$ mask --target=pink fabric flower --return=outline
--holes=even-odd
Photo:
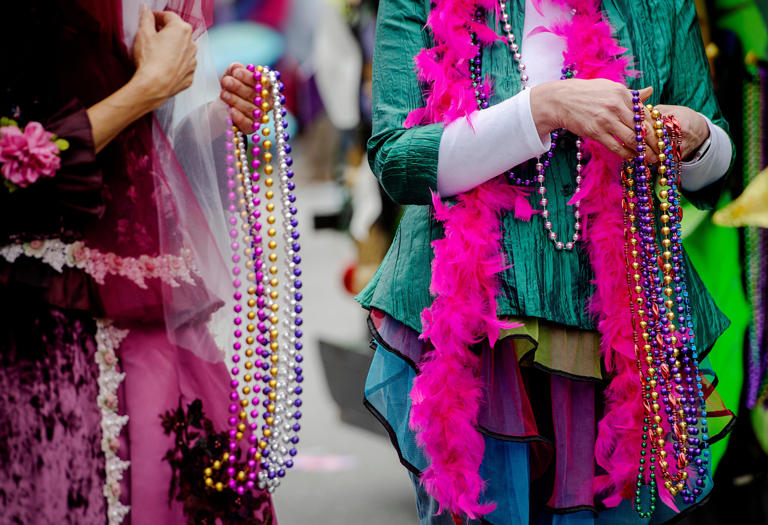
[[[118,408],[118,399],[116,395],[112,393],[110,393],[106,395],[104,402],[105,402],[105,406],[110,409],[115,410]]]
[[[29,244],[29,251],[33,253],[37,253],[38,254],[43,252],[45,248],[45,243],[41,240],[32,240]]]
[[[74,242],[71,247],[70,255],[74,263],[78,264],[86,260],[88,256],[88,250],[82,242]]]
[[[99,284],[104,284],[104,280],[109,271],[104,255],[96,250],[88,250],[88,257],[85,262],[86,270],[94,279]]]
[[[141,255],[139,258],[139,262],[143,267],[146,274],[150,277],[154,275],[157,270],[157,266],[155,260],[147,255]]]
[[[114,367],[117,363],[117,359],[114,353],[110,351],[104,353],[104,362],[107,366]]]
[[[105,256],[105,261],[107,266],[111,273],[119,274],[122,268],[124,263],[123,259],[114,253],[109,252]]]
[[[168,263],[171,270],[175,272],[180,271],[183,267],[183,263],[181,259],[179,257],[169,256],[168,259]]]
[[[53,177],[56,171],[60,168],[59,147],[52,141],[53,133],[47,132],[39,122],[29,122],[23,132],[20,128],[13,126],[5,126],[0,129],[0,161],[2,165],[0,172],[4,177],[17,186],[25,187],[35,182],[41,177]]]

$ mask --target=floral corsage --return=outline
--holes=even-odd
[[[59,138],[54,134],[45,130],[39,122],[29,122],[22,130],[16,121],[2,116],[0,120],[0,173],[8,190],[12,192],[19,188],[24,188],[34,183],[41,177],[53,177],[61,164],[59,153],[68,149],[70,144],[64,139]]]

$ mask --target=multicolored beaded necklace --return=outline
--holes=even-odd
[[[273,492],[293,463],[298,437],[303,376],[302,363],[301,273],[295,201],[291,151],[286,130],[283,88],[279,73],[266,67],[249,65],[247,69],[253,73],[255,82],[254,128],[252,158],[249,169],[246,137],[230,120],[227,135],[227,174],[231,256],[234,292],[234,338],[232,360],[228,450],[204,472],[205,485],[221,492],[226,486],[241,494],[256,488]],[[284,279],[283,307],[279,304],[281,265]],[[282,217],[282,240],[278,234],[278,207]],[[274,120],[274,140],[269,129],[270,111]],[[266,217],[265,226],[261,221],[263,207]],[[266,188],[260,197],[260,180]],[[245,459],[241,461],[242,451],[246,451]],[[281,259],[279,243],[284,253]],[[263,422],[259,424],[260,409]]]
[[[706,404],[698,361],[699,356],[695,343],[682,254],[681,209],[678,197],[681,153],[679,125],[673,117],[662,117],[659,111],[648,105],[659,150],[658,180],[654,181],[645,156],[644,115],[638,91],[633,91],[637,155],[632,162],[623,164],[622,176],[626,264],[637,366],[642,386],[644,424],[634,503],[640,518],[650,518],[655,510],[658,493],[657,479],[661,478],[665,489],[673,496],[680,494],[686,504],[693,503],[701,494],[707,472],[709,452]],[[654,183],[658,184],[660,248],[657,246]],[[642,510],[641,489],[646,483],[650,489],[650,500],[647,512]],[[695,487],[690,488],[688,466],[696,465]],[[676,467],[676,473],[670,469],[670,463]]]
[[[685,503],[692,503],[700,496],[708,466],[706,406],[695,344],[682,255],[680,223],[682,216],[677,194],[680,160],[679,128],[675,129],[670,118],[666,124],[657,111],[649,107],[655,120],[654,129],[661,153],[659,171],[662,247],[660,251],[656,246],[653,186],[645,158],[643,115],[638,92],[633,90],[638,156],[623,169],[628,287],[633,300],[630,304],[634,325],[634,336],[643,391],[644,423],[636,489],[635,505],[640,517],[649,519],[655,511],[658,494],[657,473],[663,481],[664,488],[673,496],[680,494]],[[558,250],[572,250],[580,237],[580,220],[579,201],[574,202],[575,231],[570,242],[561,242],[554,231],[547,208],[545,173],[564,129],[552,133],[551,146],[544,159],[537,159],[535,179],[526,180],[515,176],[512,170],[505,173],[514,184],[528,186],[537,181],[545,231]],[[521,73],[521,89],[527,89],[528,77],[506,13],[506,2],[500,1],[500,17],[506,40]],[[470,77],[475,88],[482,82],[482,45],[470,30],[473,45],[477,45],[477,52],[470,64]],[[582,141],[577,138],[576,193],[582,183]],[[650,489],[650,503],[647,511],[642,510],[641,489],[647,479]],[[477,110],[489,108],[486,94],[476,89]],[[693,488],[688,486],[689,474],[686,467],[694,463],[698,475]],[[573,66],[563,67],[561,79],[574,77]],[[487,14],[479,7],[475,12],[474,21],[481,22]],[[670,452],[678,471],[670,471]],[[667,413],[666,425],[660,413]]]
[[[510,182],[516,185],[529,187],[538,182],[537,192],[540,196],[539,204],[542,208],[541,212],[545,233],[557,250],[571,251],[580,239],[581,222],[580,203],[579,199],[573,202],[574,232],[569,240],[562,242],[553,228],[553,224],[550,219],[545,183],[546,179],[546,170],[549,166],[559,141],[568,131],[560,130],[551,133],[551,146],[544,159],[538,158],[536,165],[536,175],[532,178],[523,178],[515,175],[513,168],[504,173]],[[529,78],[526,72],[526,67],[522,60],[522,56],[510,23],[506,0],[499,0],[500,21],[506,44],[517,64],[517,68],[520,74],[521,91],[527,89]],[[476,101],[478,110],[486,109],[490,106],[487,95],[477,88],[483,80],[482,69],[482,57],[483,47],[476,34],[470,30],[471,41],[477,48],[476,54],[469,64],[470,77],[475,90]],[[583,142],[580,137],[575,140],[577,162],[575,175],[576,187],[574,194],[578,194],[581,187],[583,166],[582,162],[583,154],[581,149]],[[569,65],[561,69],[561,81],[575,76],[574,65]],[[488,14],[483,8],[477,7],[472,21],[483,22]]]
[[[768,398],[768,352],[766,348],[766,310],[768,306],[768,277],[764,271],[768,249],[768,230],[748,225],[745,229],[745,272],[747,291],[753,314],[748,333],[747,372],[747,408],[753,408],[760,402],[765,403]],[[768,70],[759,64],[748,65],[748,76],[744,82],[744,187],[748,185],[768,163],[768,137],[765,130],[766,121],[766,93],[768,89]]]

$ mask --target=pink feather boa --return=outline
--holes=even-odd
[[[445,237],[432,243],[436,254],[432,266],[431,293],[436,297],[431,306],[422,312],[423,339],[428,339],[433,348],[422,360],[411,391],[412,406],[410,424],[430,463],[421,476],[421,482],[442,508],[474,518],[491,512],[495,505],[479,503],[484,484],[479,474],[484,451],[483,437],[476,428],[478,409],[483,391],[477,372],[478,358],[470,349],[471,345],[487,338],[494,343],[503,324],[498,318],[496,307],[497,274],[505,268],[506,262],[499,248],[500,236],[499,213],[514,208],[518,216],[529,219],[533,213],[525,192],[498,181],[491,181],[458,197],[455,206],[447,209],[437,195],[432,196],[436,218],[444,223]],[[414,58],[419,79],[428,85],[426,107],[411,111],[406,120],[405,127],[432,122],[450,122],[460,117],[468,117],[476,108],[475,90],[468,75],[468,61],[474,57],[476,50],[471,41],[468,26],[477,34],[480,41],[489,44],[501,38],[485,24],[470,22],[478,6],[495,12],[497,5],[494,0],[443,0],[436,3],[427,20],[436,44],[433,48],[423,50]],[[492,83],[486,79],[478,88],[490,97]]]
[[[487,45],[503,38],[485,24],[473,22],[472,18],[478,6],[496,13],[499,7],[495,0],[438,0],[428,16],[427,25],[431,30],[436,45],[431,48],[423,49],[414,59],[419,80],[428,85],[425,95],[427,102],[426,106],[412,111],[405,120],[405,127],[436,122],[450,122],[460,117],[466,117],[476,109],[477,104],[471,80],[468,73],[468,61],[474,57],[477,48],[472,44],[468,28],[475,32],[479,41]],[[490,97],[491,91],[491,81],[486,78],[477,89]]]
[[[474,518],[492,512],[494,504],[480,505],[479,500],[484,484],[479,474],[484,450],[484,439],[476,428],[478,412],[483,390],[478,374],[479,357],[470,350],[472,345],[487,338],[493,346],[501,329],[520,325],[500,321],[496,310],[496,295],[498,288],[498,275],[506,266],[505,258],[499,248],[501,237],[499,213],[512,208],[518,218],[528,221],[534,212],[527,198],[528,193],[501,180],[495,179],[459,196],[455,205],[447,208],[437,195],[432,196],[436,219],[444,223],[445,237],[433,242],[434,254],[430,292],[436,297],[431,306],[422,312],[423,331],[421,337],[429,340],[433,348],[422,360],[411,391],[412,406],[410,424],[417,431],[416,440],[430,459],[430,466],[421,474],[421,482],[442,507]]]
[[[494,503],[480,504],[484,483],[479,474],[485,443],[475,424],[483,390],[477,374],[478,358],[471,350],[473,344],[487,338],[493,346],[504,323],[497,316],[498,273],[506,267],[500,246],[499,214],[512,209],[518,219],[529,220],[533,213],[525,192],[496,178],[460,196],[454,206],[447,208],[436,195],[433,199],[436,219],[444,224],[445,236],[433,243],[435,254],[432,266],[431,292],[436,298],[422,314],[423,330],[421,337],[429,340],[433,348],[423,359],[411,391],[412,406],[410,425],[417,433],[416,438],[431,462],[420,478],[428,493],[451,512],[475,518],[493,511]],[[584,239],[595,275],[596,290],[588,306],[597,319],[604,361],[613,378],[606,392],[606,412],[599,424],[595,452],[596,460],[609,474],[595,479],[595,491],[607,506],[614,506],[633,495],[643,413],[637,378],[623,248],[622,194],[619,177],[621,160],[600,144],[587,139],[584,148],[590,159],[584,169],[584,183],[578,196],[585,219]],[[460,117],[468,118],[477,106],[466,63],[476,54],[466,28],[468,24],[487,45],[500,38],[487,26],[469,22],[478,5],[492,11],[498,7],[494,0],[436,0],[427,22],[437,44],[414,57],[420,81],[427,83],[426,106],[409,113],[405,127],[432,122],[448,123]],[[601,12],[599,0],[553,0],[577,11],[570,21],[545,29],[561,36],[565,41],[564,64],[575,64],[578,79],[604,78],[623,83],[625,78],[637,73],[629,69],[631,60],[613,38],[613,30]],[[490,96],[491,84],[487,78],[480,89]],[[662,495],[668,505],[674,504]]]

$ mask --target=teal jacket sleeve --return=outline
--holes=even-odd
[[[675,14],[673,47],[671,57],[672,62],[669,82],[665,85],[661,100],[665,103],[686,106],[707,116],[716,125],[729,132],[729,127],[722,114],[714,92],[707,58],[704,49],[695,6],[693,0],[675,0]],[[711,184],[694,192],[682,190],[683,195],[695,206],[700,209],[712,209],[716,205],[728,175],[727,174]],[[732,144],[731,168],[735,158],[735,148]]]
[[[409,112],[424,105],[422,90],[416,75],[413,58],[420,50],[433,44],[425,28],[426,18],[426,4],[421,0],[382,0],[379,5],[375,48],[373,59],[373,96],[372,135],[368,142],[368,156],[371,167],[387,194],[398,204],[428,204],[431,200],[430,190],[435,190],[438,154],[443,128],[442,124],[433,124],[405,129],[403,124]]]

